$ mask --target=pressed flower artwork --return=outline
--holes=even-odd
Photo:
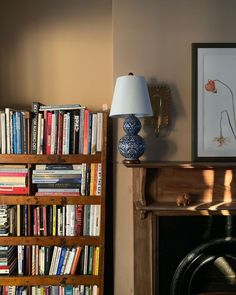
[[[232,160],[236,155],[236,116],[235,111],[236,97],[236,44],[193,44],[193,61],[195,61],[195,73],[194,90],[193,113],[195,130],[194,135],[194,160]]]

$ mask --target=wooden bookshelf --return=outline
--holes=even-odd
[[[70,285],[76,286],[81,285],[97,285],[99,288],[99,295],[104,295],[104,270],[105,248],[105,221],[106,189],[107,146],[108,114],[103,112],[103,125],[102,152],[98,152],[94,155],[82,155],[78,154],[74,155],[36,155],[28,154],[26,155],[0,154],[0,164],[26,164],[29,169],[29,181],[30,191],[29,195],[0,195],[0,204],[9,205],[26,205],[30,206],[37,205],[93,205],[101,205],[100,236],[9,236],[0,236],[0,246],[20,245],[59,246],[97,246],[100,248],[99,255],[99,268],[98,275],[25,275],[21,276],[13,275],[0,275],[0,286],[32,286],[63,285],[61,286]],[[94,163],[102,163],[102,178],[101,195],[81,196],[35,196],[34,192],[35,190],[34,186],[31,182],[32,170],[36,164],[80,164],[83,163],[89,164]],[[32,225],[29,221],[27,226],[31,227]]]

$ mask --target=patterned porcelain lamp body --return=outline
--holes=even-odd
[[[141,123],[137,117],[144,117],[153,115],[150,99],[146,82],[144,78],[145,77],[132,75],[125,76],[117,77],[110,114],[110,116],[115,117],[125,117],[123,129],[127,134],[119,140],[118,148],[122,156],[126,157],[124,161],[126,163],[139,163],[139,157],[143,155],[145,148],[145,144],[143,138],[137,134],[141,129]]]

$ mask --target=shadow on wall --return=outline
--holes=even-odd
[[[87,80],[91,74],[92,62],[94,58],[99,59],[102,53],[95,50],[89,57],[90,50],[85,49],[95,47],[90,44],[100,44],[105,43],[100,28],[107,26],[107,20],[110,14],[111,0],[106,0],[101,3],[95,3],[95,1],[72,0],[68,1],[60,0],[56,1],[52,0],[43,1],[31,0],[24,0],[22,1],[5,1],[1,3],[0,18],[0,98],[2,103],[6,102],[9,106],[22,107],[19,97],[26,103],[27,96],[37,95],[45,84],[45,79],[50,80],[47,84],[54,92],[64,83],[69,92],[70,88],[75,87],[75,78],[78,73],[82,76],[82,73]],[[88,63],[88,67],[83,66],[83,73],[81,68],[78,69],[82,59]],[[64,81],[63,78],[63,66],[64,68]],[[73,78],[71,82],[69,76]],[[54,77],[59,73],[57,78]]]
[[[145,155],[143,156],[144,160],[153,161],[165,160],[170,159],[172,155],[176,154],[177,147],[175,142],[169,138],[171,133],[175,132],[176,120],[181,117],[186,119],[186,111],[178,90],[175,85],[163,85],[170,89],[170,96],[168,99],[168,126],[162,129],[159,134],[155,134],[155,126],[153,126],[153,120],[148,119],[148,120],[144,119],[143,124],[143,135],[145,140],[146,146]],[[155,88],[158,83],[154,79],[150,85],[150,89]],[[150,95],[152,102],[153,106],[153,99],[157,99],[151,90],[150,91]],[[185,140],[184,135],[182,140]]]

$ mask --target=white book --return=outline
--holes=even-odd
[[[36,295],[37,294],[36,291],[36,286],[32,286],[31,289],[31,295]]]
[[[93,287],[92,285],[92,294],[90,295],[98,295],[98,288],[95,284]]]
[[[65,234],[66,236],[70,236],[71,234],[71,217],[72,205],[66,205],[66,229]]]
[[[93,112],[92,117],[92,130],[91,145],[91,154],[95,154],[97,149],[97,122],[97,114],[94,114]]]
[[[66,275],[70,274],[73,262],[75,256],[76,250],[75,248],[72,248],[69,253],[68,256],[68,257],[65,268],[64,274]]]
[[[96,178],[97,176],[96,190],[95,194],[98,196],[102,195],[101,194],[102,186],[102,165],[103,164],[99,163],[97,165],[97,174]]]
[[[100,234],[100,230],[101,214],[101,205],[95,205],[95,211],[94,215],[95,219],[94,226],[94,236],[99,236]]]
[[[62,208],[62,236],[65,236],[66,226],[65,227],[66,221],[66,208],[65,204]]]
[[[63,114],[63,126],[62,141],[62,154],[66,154],[66,142],[67,136],[66,131],[67,133],[66,129],[67,131],[67,114]]]
[[[6,132],[5,117],[5,113],[1,112],[0,114],[1,130],[1,152],[2,154],[6,154]]]
[[[41,123],[41,128],[40,135],[41,133],[40,142],[40,154],[43,154],[44,153],[43,149],[44,145],[44,118],[42,118]]]
[[[61,236],[61,208],[59,208],[61,207],[57,208],[57,235],[60,236]]]
[[[83,274],[86,275],[88,274],[88,256],[89,252],[88,249],[89,251],[88,245],[85,245],[84,248],[84,254],[83,269]]]
[[[43,245],[39,250],[39,273],[40,275],[44,275],[45,267],[45,248]]]
[[[8,286],[8,295],[15,295],[16,293],[16,286]]]
[[[82,163],[82,168],[81,183],[81,195],[84,196],[85,196],[85,192],[86,180],[86,170],[87,166],[86,163]]]
[[[95,206],[97,205],[92,205],[94,204],[90,205],[90,212],[89,227],[89,236],[94,236],[95,220],[95,215],[94,217],[95,211]]]
[[[57,251],[58,247],[56,246],[54,246],[52,257],[49,271],[49,275],[53,275],[54,268],[56,256],[57,255]]]
[[[39,273],[39,245],[35,245],[35,275],[38,275]]]
[[[55,119],[56,121],[55,113],[53,113],[52,116],[52,120],[51,135],[51,149],[50,154],[55,154],[55,149],[56,137],[55,139],[56,131],[56,123]]]
[[[58,247],[56,255],[55,262],[53,270],[53,275],[56,275],[57,273],[58,266],[60,258],[62,247]]]
[[[9,154],[11,153],[10,148],[10,136],[11,138],[10,133],[10,108],[5,108],[5,118],[6,122],[5,120],[6,128],[6,153]]]
[[[24,245],[18,245],[18,249],[17,247],[18,251],[18,275],[23,275],[23,270],[22,266],[24,257]]]
[[[102,151],[102,138],[103,134],[102,136],[103,122],[103,113],[97,113],[97,151],[100,152]]]
[[[75,205],[69,205],[71,206],[71,210],[70,223],[70,236],[75,236]]]
[[[37,154],[40,154],[41,136],[41,125],[42,117],[42,113],[38,113],[37,128]]]

